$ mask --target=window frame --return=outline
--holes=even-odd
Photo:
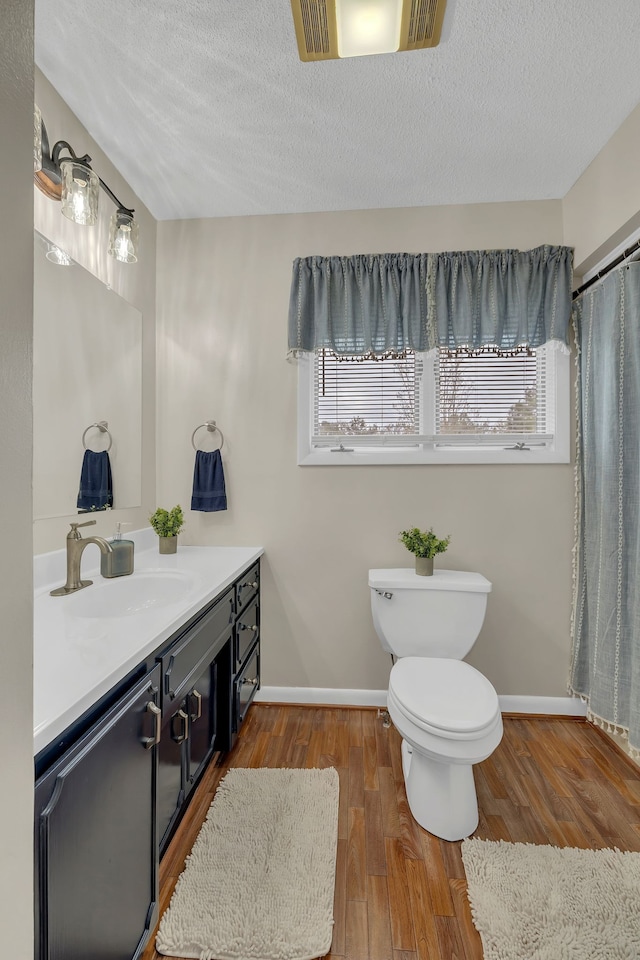
[[[435,447],[431,441],[420,441],[410,446],[402,445],[397,437],[380,438],[377,443],[367,443],[349,436],[341,437],[336,445],[346,448],[334,453],[331,447],[312,445],[315,388],[314,367],[315,354],[303,353],[298,361],[298,439],[297,462],[299,466],[339,466],[437,464],[516,464],[567,463],[571,462],[570,445],[571,417],[570,396],[571,355],[552,344],[548,348],[546,402],[551,405],[555,427],[553,438],[546,446],[532,446],[528,449],[507,449],[490,445],[480,437],[474,442]],[[416,357],[423,364],[419,390],[422,422],[433,430],[435,411],[435,355],[421,354]],[[515,444],[522,435],[512,435],[506,442]]]

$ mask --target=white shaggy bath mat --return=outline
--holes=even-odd
[[[469,839],[462,842],[462,853],[468,884],[468,895],[474,922],[482,938],[485,960],[636,960],[640,955],[640,853],[624,853],[614,849],[591,850]]]
[[[157,932],[156,949],[165,955],[203,960],[311,960],[325,955],[330,950],[333,927],[333,904],[337,839],[339,777],[335,769],[231,769],[222,781]]]

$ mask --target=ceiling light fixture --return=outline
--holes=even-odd
[[[439,44],[446,0],[291,0],[292,9],[300,59],[305,62],[422,49]]]
[[[50,199],[62,202],[61,211],[69,220],[82,225],[92,225],[97,222],[99,187],[103,189],[117,207],[110,221],[108,253],[119,261],[127,263],[136,262],[139,230],[137,222],[133,218],[134,210],[124,207],[109,187],[92,169],[90,156],[86,155],[79,157],[69,143],[63,140],[57,141],[51,151],[45,124],[36,105],[34,120],[34,180],[37,187]]]

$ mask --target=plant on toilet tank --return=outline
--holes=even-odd
[[[409,551],[415,555],[416,574],[423,576],[433,576],[434,558],[437,554],[444,553],[448,547],[451,539],[450,534],[442,539],[438,538],[431,527],[428,531],[422,531],[417,527],[400,532],[399,539]]]

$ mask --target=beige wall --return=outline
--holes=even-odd
[[[575,247],[574,262],[577,274],[583,275],[640,226],[640,178],[638,174],[638,158],[640,154],[640,105],[629,116],[563,199],[564,243]]]
[[[208,544],[264,544],[263,682],[267,685],[384,689],[390,662],[381,649],[371,623],[367,572],[370,567],[410,565],[412,558],[397,541],[398,531],[409,525],[434,526],[438,532],[453,534],[446,562],[453,568],[482,571],[494,584],[483,631],[469,659],[505,694],[565,695],[566,688],[570,617],[573,480],[571,465],[508,466],[300,467],[296,465],[296,366],[286,362],[287,310],[293,258],[304,255],[536,246],[563,241],[560,201],[243,218],[161,223],[158,228],[158,502],[164,506],[189,506],[194,456],[189,440],[195,425],[216,418],[226,437],[224,456],[229,503],[227,513],[188,513],[184,542]]]
[[[79,263],[142,312],[143,384],[142,407],[142,503],[138,509],[116,510],[105,516],[97,516],[96,533],[111,535],[118,519],[133,523],[133,529],[145,526],[155,499],[155,301],[156,251],[156,222],[151,215],[40,71],[36,71],[36,99],[46,125],[51,147],[59,138],[69,141],[78,154],[90,153],[94,168],[122,202],[135,208],[135,216],[140,225],[140,255],[137,264],[121,264],[107,254],[109,220],[116,206],[101,191],[98,223],[93,227],[77,226],[61,215],[59,203],[50,200],[34,187],[34,226],[42,234],[63,248]],[[69,518],[40,519],[34,523],[34,553],[63,548]],[[78,437],[78,480],[82,455],[82,448]],[[119,372],[114,369],[113,375],[116,380]]]
[[[0,552],[0,654],[4,681],[0,707],[0,768],[3,772],[3,788],[0,792],[0,926],[3,955],[18,960],[33,958],[32,835],[33,775],[32,750],[32,623],[31,490],[31,381],[33,240],[32,233],[33,65],[33,4],[28,0],[6,0],[2,7],[2,28],[0,32],[0,91],[0,206],[4,228],[0,233],[0,328],[3,346],[0,364],[0,517],[4,548]]]

